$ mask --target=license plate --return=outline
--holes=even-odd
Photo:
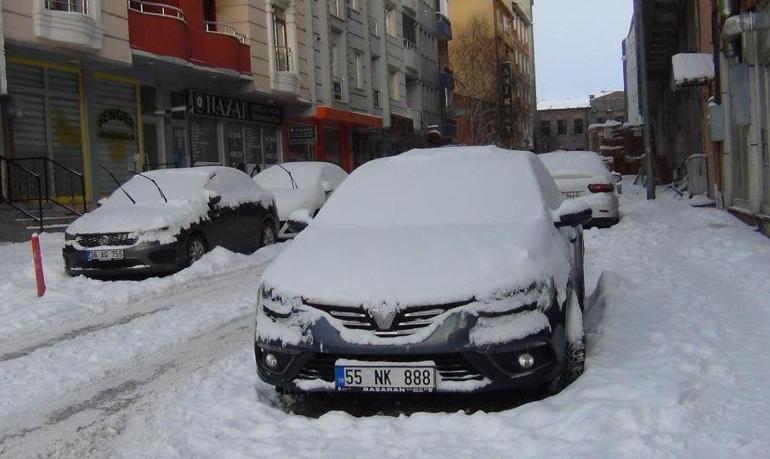
[[[564,197],[569,198],[577,198],[582,196],[583,194],[582,192],[578,191],[574,192],[563,192]]]
[[[88,252],[88,260],[108,261],[113,260],[120,260],[124,259],[124,253],[123,249],[109,249],[105,250],[93,250]]]
[[[362,362],[353,363],[345,362],[338,362],[335,366],[335,386],[338,391],[383,392],[431,392],[435,390],[436,384],[436,369],[434,362],[422,362],[418,364],[397,364],[385,362],[368,363]]]

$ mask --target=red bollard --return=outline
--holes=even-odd
[[[42,297],[45,293],[46,289],[44,276],[42,262],[42,258],[38,234],[33,234],[31,240],[34,264],[38,297]]]

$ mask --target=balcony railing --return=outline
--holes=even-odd
[[[238,32],[236,28],[233,25],[221,22],[209,21],[205,21],[205,28],[206,32],[223,34],[231,36],[237,39],[242,43],[246,43],[246,36]]]
[[[88,14],[88,0],[44,0],[44,7],[49,10],[83,14]]]
[[[380,23],[379,19],[370,16],[368,19],[368,23],[369,29],[370,34],[376,37],[380,37],[381,35]]]
[[[290,47],[282,46],[275,46],[275,56],[276,70],[283,72],[291,72],[292,54],[292,50]]]
[[[160,3],[151,2],[140,0],[128,0],[128,9],[144,14],[150,15],[154,15],[173,18],[183,21],[185,21],[184,13],[180,8],[173,6]]]
[[[407,49],[415,50],[417,49],[417,45],[416,42],[405,38],[403,41],[404,45],[404,48]]]

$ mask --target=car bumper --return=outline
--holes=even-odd
[[[554,331],[545,329],[526,337],[488,345],[472,345],[469,335],[476,324],[475,318],[456,313],[447,319],[426,338],[414,343],[390,345],[384,344],[358,344],[346,342],[335,327],[326,319],[319,319],[309,330],[313,337],[324,336],[322,344],[286,344],[278,340],[269,340],[258,337],[255,343],[255,353],[259,378],[267,383],[288,392],[331,392],[337,390],[334,383],[336,361],[340,359],[366,362],[373,361],[397,364],[401,363],[433,361],[437,371],[436,392],[461,392],[465,393],[534,388],[549,383],[562,372],[564,341],[563,329],[560,324]],[[524,369],[518,365],[518,356],[525,352],[535,357],[535,363],[530,369]],[[268,353],[277,358],[278,366],[272,370],[266,365],[265,358]],[[258,320],[271,320],[261,316]]]
[[[619,218],[619,202],[616,193],[594,193],[589,195],[581,196],[580,199],[590,206],[592,213],[592,219],[587,226],[595,226],[602,227],[611,226],[617,222]]]
[[[70,275],[83,275],[93,277],[163,274],[177,271],[183,265],[185,254],[182,244],[178,242],[170,244],[161,244],[157,242],[145,242],[129,247],[122,247],[124,254],[124,259],[106,261],[88,260],[88,253],[95,249],[79,248],[67,244],[63,249],[63,256],[65,264],[65,271]]]

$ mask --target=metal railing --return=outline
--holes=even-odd
[[[369,30],[370,34],[376,37],[381,37],[380,23],[379,19],[369,16],[368,21]]]
[[[236,28],[232,25],[227,23],[212,21],[205,21],[204,23],[206,32],[223,34],[231,36],[237,39],[242,43],[246,43],[246,36],[238,32]]]
[[[44,230],[42,202],[43,193],[40,175],[19,165],[13,160],[4,156],[0,155],[0,183],[3,187],[0,189],[3,200],[13,208],[37,222],[41,232]],[[19,205],[23,203],[27,206]]]
[[[417,48],[417,44],[415,41],[404,38],[403,42],[404,46],[405,49],[416,50]]]
[[[276,70],[279,71],[287,72],[291,71],[292,63],[292,48],[285,46],[275,46],[275,58]]]
[[[49,10],[83,14],[88,14],[88,0],[44,0],[44,7]]]
[[[87,206],[85,192],[85,180],[83,174],[47,157],[32,157],[28,158],[18,158],[11,161],[37,174],[42,182],[41,200],[55,205],[62,208],[75,215],[81,215],[87,211]],[[77,202],[82,211],[75,208]]]
[[[177,7],[160,3],[144,1],[145,0],[128,0],[128,9],[144,14],[150,15],[154,15],[173,18],[186,22],[183,10]]]

